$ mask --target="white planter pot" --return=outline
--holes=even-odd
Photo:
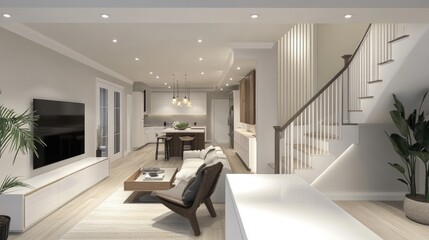
[[[422,224],[429,225],[429,203],[417,201],[410,198],[409,199],[409,195],[406,195],[403,206],[405,214],[408,218],[414,221]]]

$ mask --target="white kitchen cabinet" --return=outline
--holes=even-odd
[[[234,134],[234,148],[236,152],[246,166],[248,168],[252,171],[250,172],[256,173],[257,169],[256,156],[256,138],[253,133],[247,131],[243,129],[235,129]]]
[[[191,92],[192,107],[185,107],[187,106],[177,107],[171,103],[172,96],[172,92],[151,92],[151,110],[150,114],[153,115],[207,115],[207,96],[206,92]],[[183,94],[179,96],[183,99]]]
[[[144,96],[142,92],[133,92],[132,98],[133,100],[132,108],[133,106],[132,119],[132,145],[133,149],[137,149],[143,146],[145,141],[144,138]]]
[[[165,133],[161,132],[166,128],[162,127],[145,127],[145,133],[147,136],[147,143],[156,143],[157,139],[157,137],[162,135]]]

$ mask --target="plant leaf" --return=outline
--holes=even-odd
[[[409,116],[407,120],[407,123],[410,129],[413,131],[415,130],[416,124],[417,110],[414,110]]]
[[[396,163],[393,163],[393,164],[389,162],[389,164],[400,172],[400,173],[405,174],[405,170],[404,167],[403,167],[400,165]]]
[[[403,179],[396,179],[399,181],[403,183],[408,186],[409,184]]]
[[[22,187],[33,188],[33,187],[23,182],[22,181],[20,177],[16,177],[6,176],[1,185],[0,186],[0,195],[9,189],[13,188],[14,187]]]
[[[408,158],[409,154],[409,146],[405,139],[401,136],[395,133],[394,133],[389,136],[388,134],[388,136],[389,138],[395,151],[395,152],[399,154],[401,158],[405,159],[404,160]]]
[[[423,162],[426,164],[427,162],[428,164],[429,158],[429,152],[423,151],[412,151],[411,154],[412,154],[418,158]]]
[[[405,119],[404,119],[399,111],[398,111],[395,110],[390,112],[391,117],[395,125],[401,134],[402,136],[407,137],[409,132],[408,125]]]
[[[404,108],[402,104],[397,98],[395,94],[393,94],[394,101],[394,105],[397,110],[402,118],[405,118],[405,112]]]
[[[419,114],[421,111],[421,109],[427,95],[429,91],[426,91],[424,95],[423,96],[422,100],[419,107]]]

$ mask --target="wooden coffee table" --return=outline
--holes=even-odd
[[[164,178],[160,180],[154,180],[150,179],[150,180],[146,179],[138,180],[137,179],[141,176],[142,172],[140,169],[138,170],[127,179],[124,183],[124,190],[127,191],[146,191],[163,190],[167,190],[171,188],[173,184],[174,178],[177,172],[177,168],[160,168],[160,170],[164,170]]]

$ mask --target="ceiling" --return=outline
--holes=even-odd
[[[256,61],[234,58],[232,47],[244,47],[269,48],[297,22],[333,23],[404,22],[429,22],[429,0],[382,0],[376,1],[363,0],[359,1],[344,0],[340,3],[336,0],[271,0],[267,1],[255,0],[222,0],[212,1],[190,0],[183,1],[171,0],[156,1],[118,0],[37,0],[1,0],[0,5],[0,13],[9,13],[13,16],[7,19],[0,16],[0,26],[22,35],[23,29],[34,31],[51,41],[55,45],[70,49],[74,55],[81,55],[95,62],[112,75],[126,81],[141,81],[155,88],[167,88],[172,82],[172,74],[176,73],[176,78],[183,83],[185,72],[193,88],[212,88],[215,84],[220,88],[237,83],[246,74],[255,67]],[[353,13],[353,18],[348,20],[344,19],[344,14]],[[252,13],[256,13],[260,16],[257,20],[249,18]],[[109,14],[110,18],[104,19],[99,16],[103,13]],[[117,39],[117,44],[111,41]],[[198,38],[203,43],[197,43]]]

